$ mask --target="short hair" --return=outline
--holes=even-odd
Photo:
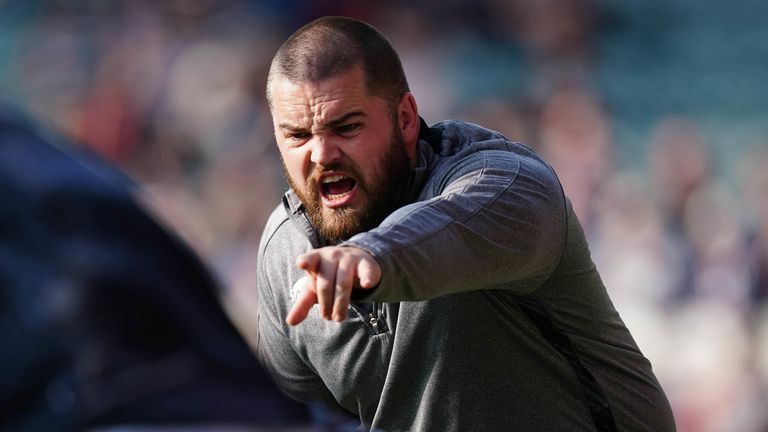
[[[291,35],[279,48],[272,61],[268,76],[266,94],[270,109],[273,108],[271,84],[276,77],[283,77],[293,82],[319,82],[350,70],[358,65],[362,68],[365,78],[365,87],[369,94],[382,97],[394,107],[409,89],[399,56],[385,36],[374,27],[364,22],[352,18],[336,16],[327,16],[308,23]]]

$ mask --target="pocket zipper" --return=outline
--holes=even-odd
[[[385,321],[380,319],[378,315],[378,304],[375,302],[371,302],[371,311],[367,313],[358,306],[354,304],[350,304],[350,308],[360,317],[362,322],[371,333],[373,335],[378,335],[387,332],[388,328]]]

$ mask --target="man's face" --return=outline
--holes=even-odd
[[[359,67],[317,83],[296,83],[278,76],[272,80],[273,120],[277,144],[282,157],[285,173],[291,187],[305,205],[310,220],[324,238],[334,241],[343,240],[357,233],[374,228],[389,214],[397,208],[410,171],[410,162],[397,124],[396,114],[383,98],[368,95],[364,83],[364,74]]]

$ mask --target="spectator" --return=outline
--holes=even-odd
[[[251,352],[218,303],[218,284],[200,260],[174,234],[157,223],[136,201],[140,189],[121,173],[96,157],[37,127],[4,106],[0,110],[0,252],[0,333],[6,354],[0,357],[0,428],[13,431],[70,430],[121,425],[196,425],[214,422],[216,431],[226,425],[300,425],[308,419],[303,407],[283,398],[260,368]]]

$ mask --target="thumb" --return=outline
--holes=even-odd
[[[380,281],[382,272],[379,264],[373,257],[367,257],[358,261],[357,270],[357,275],[360,282],[360,287],[364,289],[369,289],[375,287]]]

